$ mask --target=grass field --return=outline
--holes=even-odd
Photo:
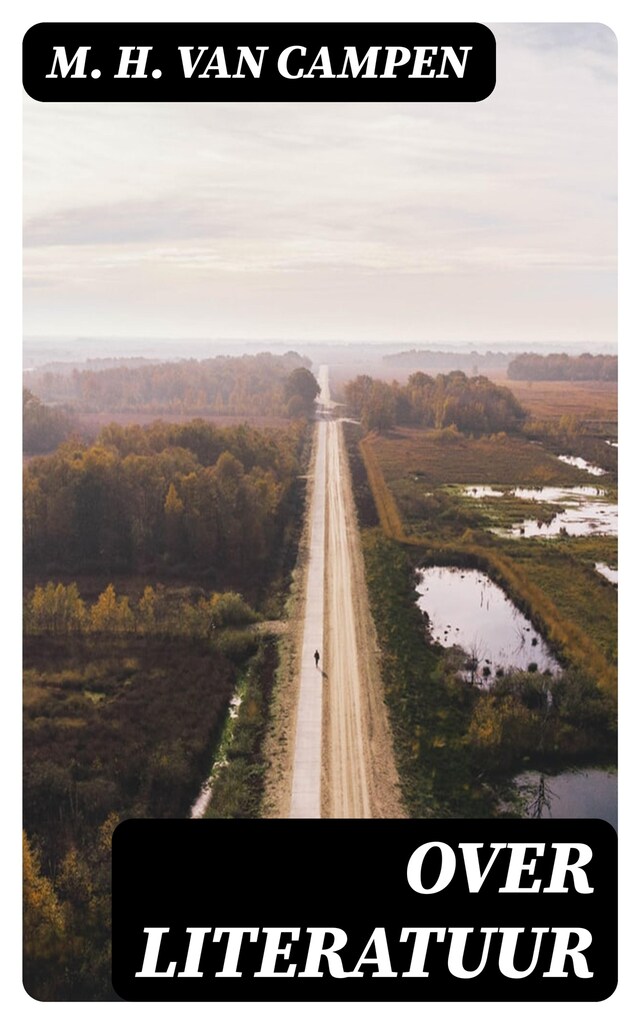
[[[494,438],[475,438],[447,431],[405,428],[397,428],[387,435],[377,435],[373,442],[375,454],[390,486],[397,488],[401,481],[416,484],[420,487],[447,484],[495,484],[529,486],[569,486],[591,482],[583,471],[560,461],[540,445],[522,438],[500,435]]]
[[[618,413],[618,387],[616,381],[519,381],[509,380],[504,370],[487,374],[495,382],[508,387],[531,416],[538,418],[559,418],[563,416],[575,416],[581,419],[607,421],[617,425]]]

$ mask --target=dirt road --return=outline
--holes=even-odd
[[[368,771],[363,728],[363,712],[361,696],[361,663],[356,624],[356,610],[353,591],[352,554],[347,525],[345,473],[340,442],[341,425],[333,420],[328,424],[327,451],[327,533],[325,664],[327,679],[327,694],[325,720],[328,726],[325,746],[328,790],[327,809],[330,817],[371,817]]]
[[[310,507],[310,553],[306,584],[306,597],[290,817],[392,817],[403,816],[381,681],[379,676],[374,629],[370,614],[347,458],[340,423],[333,419],[327,368],[322,366],[319,376],[320,390],[313,492]],[[312,656],[316,649],[322,656],[317,670]],[[324,707],[318,722],[318,700]]]

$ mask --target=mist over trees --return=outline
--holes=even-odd
[[[585,381],[589,380],[606,381],[616,381],[618,372],[618,356],[585,353],[578,356],[570,356],[565,353],[543,356],[530,353],[526,353],[516,357],[508,366],[507,375],[511,380],[548,380]]]
[[[448,372],[455,370],[470,371],[474,376],[482,371],[505,369],[517,354],[516,352],[492,351],[482,352],[474,351],[439,351],[428,349],[414,349],[406,351],[384,355],[383,362],[391,366],[403,369]]]
[[[396,425],[414,425],[443,429],[452,426],[462,432],[476,435],[515,431],[521,428],[526,417],[525,411],[508,388],[499,386],[482,376],[468,378],[461,370],[433,377],[421,372],[412,374],[406,385],[392,384],[363,375],[345,385],[345,398],[350,412],[359,417],[366,430],[387,430]]]
[[[264,353],[256,355],[224,356],[201,360],[192,359],[137,366],[124,365],[98,370],[88,369],[62,373],[35,371],[29,375],[30,389],[44,402],[67,405],[78,411],[99,412],[203,413],[225,415],[248,415],[287,416],[287,404],[297,392],[289,390],[291,378],[295,371],[303,369],[315,381],[309,370],[310,360],[292,351],[281,356]]]

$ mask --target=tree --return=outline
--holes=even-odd
[[[178,495],[173,481],[168,489],[164,504],[165,530],[166,549],[170,560],[176,562],[180,557],[183,549],[184,527],[183,519],[184,513],[184,503]]]
[[[125,632],[133,629],[134,619],[127,597],[117,598],[113,584],[109,584],[99,597],[96,603],[91,609],[91,625],[93,630],[99,632]]]
[[[32,848],[23,831],[23,935],[24,981],[28,992],[37,999],[53,999],[57,998],[61,964],[64,953],[65,915],[51,881],[41,873],[38,855]]]
[[[285,381],[285,399],[288,409],[292,399],[299,398],[299,402],[294,404],[294,410],[301,408],[306,415],[313,415],[315,399],[320,394],[320,388],[314,375],[307,369],[303,367],[298,367],[291,372]],[[294,415],[299,415],[299,411],[294,411]]]
[[[26,628],[36,632],[67,633],[81,630],[85,619],[85,607],[79,595],[77,585],[73,583],[66,587],[61,583],[56,586],[50,580],[44,588],[37,585],[27,607]]]
[[[138,610],[142,631],[146,633],[152,631],[156,620],[155,614],[156,596],[153,587],[147,585],[144,589],[143,594],[138,603]]]

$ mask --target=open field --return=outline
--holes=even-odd
[[[497,383],[508,387],[531,416],[537,418],[559,418],[565,416],[575,416],[581,419],[606,421],[617,424],[618,412],[618,386],[616,381],[518,381],[508,379],[506,371],[492,371],[486,375]]]
[[[148,636],[67,637],[39,635],[25,638],[25,824],[29,833],[39,836],[45,857],[55,863],[70,840],[87,842],[85,831],[98,826],[112,812],[164,817],[184,814],[208,767],[211,750],[233,689],[234,675],[233,665],[206,641],[190,637],[159,638]],[[54,834],[52,822],[59,822]]]
[[[409,481],[418,485],[416,491],[428,486],[448,484],[495,484],[529,486],[570,486],[585,483],[585,472],[560,461],[541,446],[525,439],[504,435],[475,438],[449,431],[440,431],[417,428],[397,428],[388,434],[375,436],[371,443],[389,486],[399,488],[401,481]]]

